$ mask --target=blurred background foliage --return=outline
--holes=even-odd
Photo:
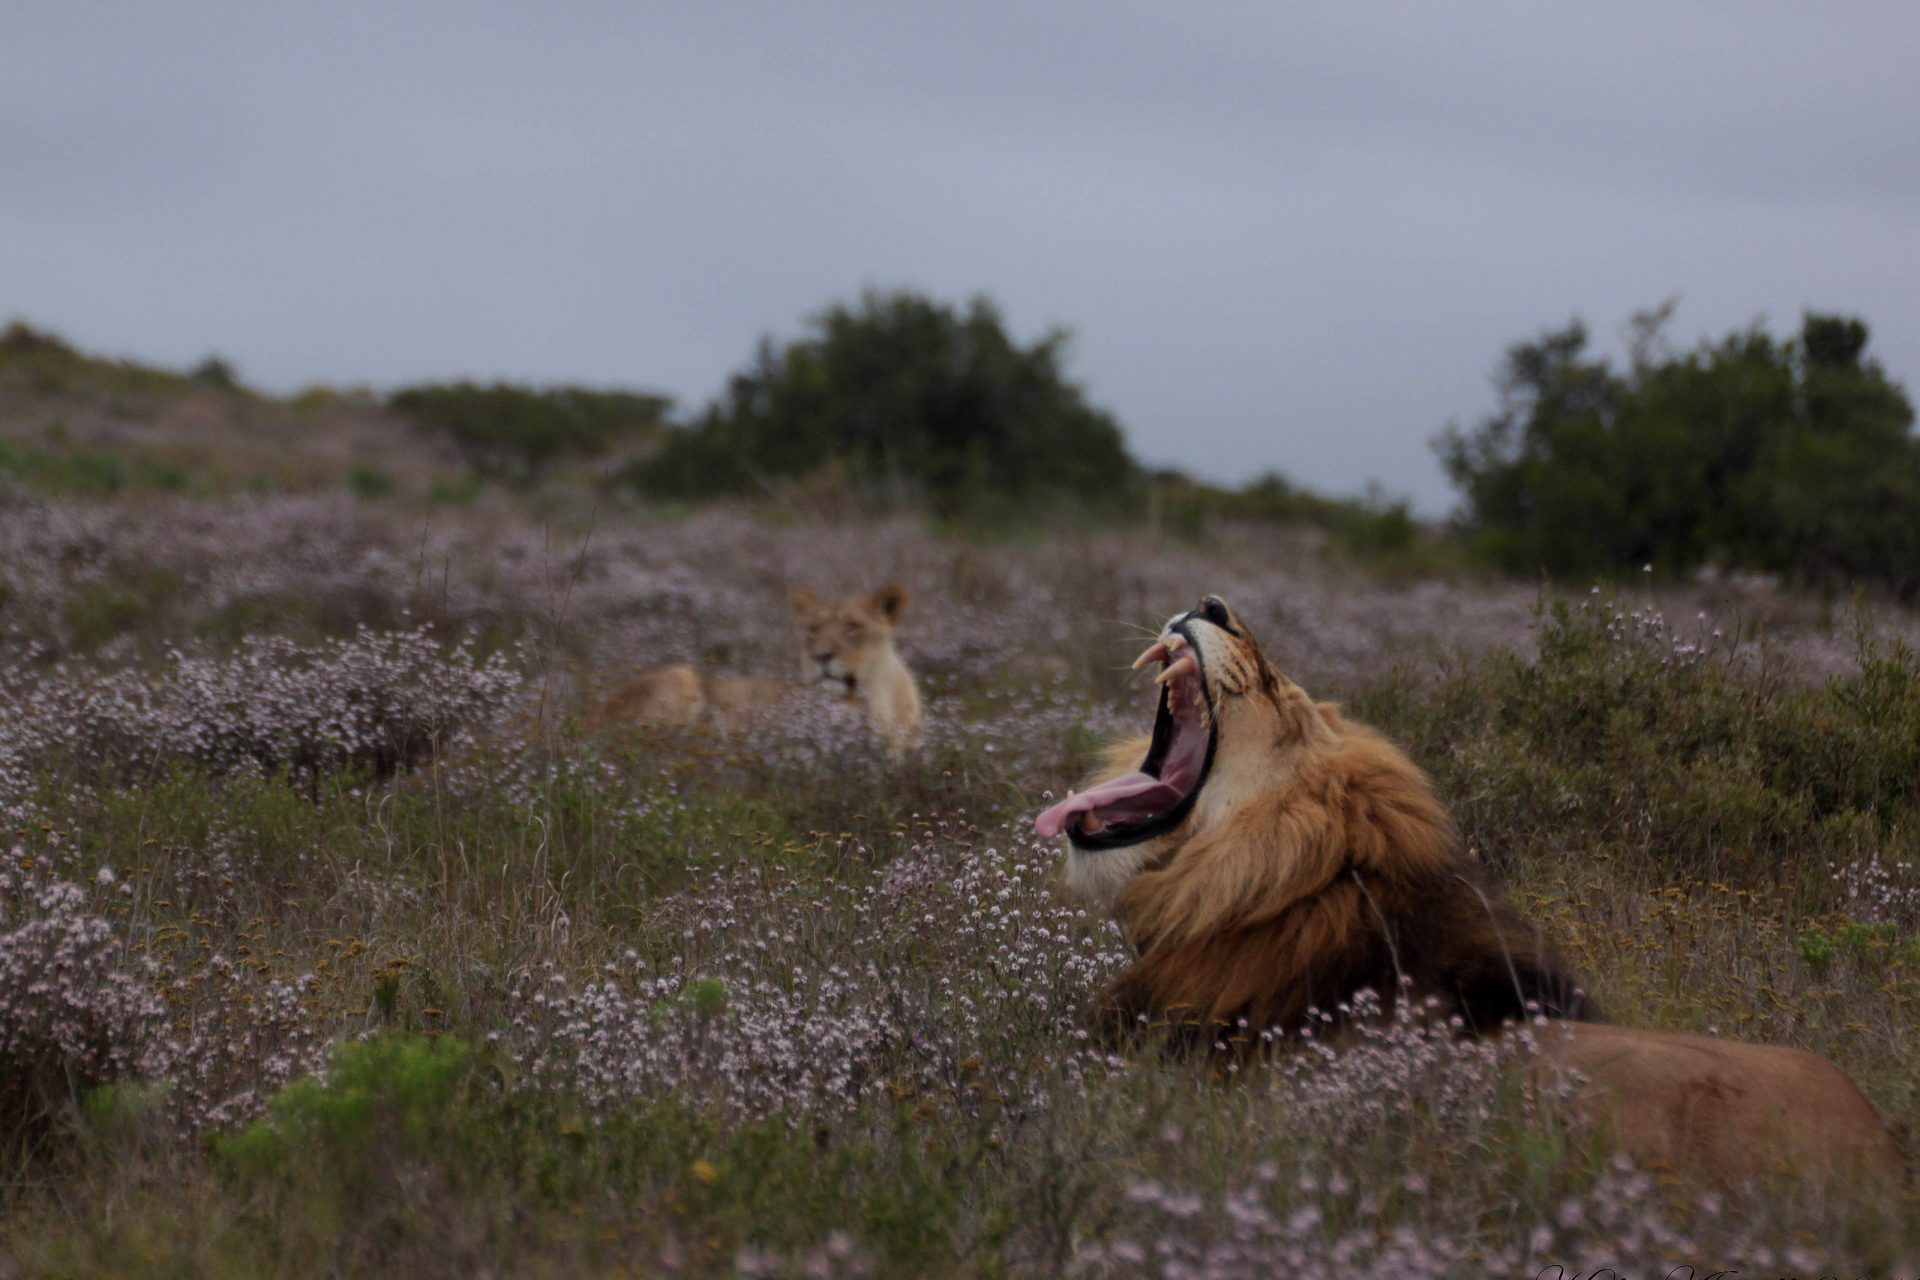
[[[991,505],[1013,516],[1021,506],[1062,500],[1092,510],[1125,511],[1140,491],[1142,477],[1112,416],[1091,405],[1061,369],[1067,335],[1055,330],[1024,348],[1007,334],[996,307],[976,297],[962,311],[915,294],[867,292],[856,306],[833,305],[812,320],[810,335],[781,346],[763,338],[750,366],[732,378],[723,396],[630,475],[648,492],[687,497],[752,494],[771,482],[833,469],[874,498],[900,505],[924,502],[942,516]]]
[[[570,455],[600,456],[613,450],[651,444],[661,433],[671,398],[660,395],[567,386],[539,389],[500,383],[485,386],[463,381],[447,384],[425,384],[398,389],[388,400],[390,407],[425,429],[445,432],[476,469],[492,475],[523,479]]]
[[[726,500],[841,513],[925,512],[944,527],[974,534],[1117,524],[1175,538],[1203,538],[1224,520],[1317,530],[1325,547],[1375,567],[1418,572],[1469,567],[1582,581],[1659,570],[1761,571],[1799,585],[1871,584],[1908,600],[1920,592],[1920,449],[1909,395],[1868,353],[1870,330],[1861,318],[1808,312],[1793,337],[1776,338],[1758,325],[1679,351],[1666,339],[1672,302],[1629,319],[1623,368],[1595,350],[1580,319],[1509,347],[1494,378],[1498,407],[1472,426],[1448,425],[1433,444],[1462,501],[1448,520],[1421,519],[1406,502],[1372,487],[1358,496],[1327,496],[1271,470],[1236,488],[1142,462],[1129,453],[1121,424],[1066,374],[1068,334],[1056,329],[1022,344],[984,296],[956,306],[913,291],[870,291],[813,315],[797,338],[765,338],[716,399],[682,416],[667,395],[643,391],[456,381],[378,392],[314,387],[286,400],[259,394],[217,353],[184,374],[82,354],[61,338],[16,321],[0,338],[0,488],[87,496],[146,490],[214,496],[245,490],[342,488],[370,501],[396,496],[466,504],[490,488],[532,495],[548,509],[601,500],[676,505]],[[1272,456],[1286,446],[1292,424],[1275,427]]]
[[[1879,583],[1910,599],[1920,587],[1920,445],[1913,436],[1914,409],[1902,388],[1865,354],[1869,329],[1857,318],[1807,313],[1798,337],[1779,342],[1755,326],[1676,356],[1661,340],[1671,304],[1632,319],[1629,368],[1620,371],[1589,352],[1587,328],[1579,321],[1509,348],[1496,380],[1501,408],[1469,431],[1452,426],[1436,442],[1445,467],[1463,496],[1461,534],[1479,554],[1506,570],[1573,575],[1607,573],[1644,565],[1683,570],[1706,564],[1775,573],[1809,581],[1864,580]]]

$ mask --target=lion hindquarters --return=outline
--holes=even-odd
[[[1804,1050],[1679,1033],[1586,1023],[1554,1023],[1543,1037],[1543,1048],[1533,1067],[1536,1081],[1553,1086],[1571,1085],[1575,1119],[1597,1128],[1640,1164],[1711,1185],[1731,1186],[1787,1180],[1895,1186],[1903,1168],[1899,1153],[1876,1112],[1852,1081],[1832,1062]]]
[[[644,672],[617,688],[592,719],[594,728],[605,729],[628,725],[649,725],[680,728],[690,727],[700,721],[707,709],[707,697],[699,675],[691,666],[677,664]]]

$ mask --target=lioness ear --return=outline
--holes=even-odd
[[[805,616],[817,613],[819,609],[819,601],[811,590],[803,586],[796,586],[791,589],[789,597],[792,610],[798,616]]]
[[[897,624],[904,611],[907,600],[907,593],[904,587],[898,584],[889,584],[876,591],[871,598],[870,604],[881,616],[891,623]]]

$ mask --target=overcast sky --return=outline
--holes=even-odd
[[[1611,347],[1628,312],[1679,295],[1674,335],[1687,342],[1761,318],[1785,332],[1807,307],[1862,314],[1881,362],[1911,387],[1920,376],[1920,4],[1466,4],[658,3],[102,4],[11,0],[0,20],[0,312],[57,330],[83,348],[181,366],[217,350],[263,388],[473,377],[661,388],[691,406],[713,395],[763,334],[798,335],[807,315],[870,284],[994,298],[1019,336],[1071,328],[1070,373],[1121,420],[1138,455],[1232,481],[1271,467],[1336,492],[1378,481],[1437,513],[1451,503],[1427,440],[1450,419],[1470,421],[1491,405],[1488,377],[1504,345],[1579,313]]]

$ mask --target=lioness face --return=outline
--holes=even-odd
[[[818,683],[847,698],[853,698],[874,661],[892,649],[895,632],[907,600],[905,588],[891,584],[869,595],[855,595],[823,602],[805,587],[796,587],[789,597],[798,628],[800,679],[807,683]]]

